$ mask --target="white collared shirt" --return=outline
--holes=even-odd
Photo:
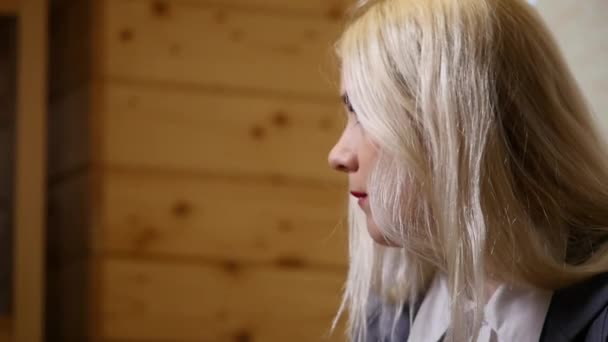
[[[551,301],[552,293],[540,290],[516,289],[504,285],[500,285],[484,308],[484,317],[477,342],[538,342],[541,334],[547,312]],[[433,281],[418,311],[411,328],[408,342],[439,342],[450,326],[449,309],[449,293],[445,276],[437,275]]]

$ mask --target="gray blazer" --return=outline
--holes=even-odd
[[[555,291],[549,307],[541,335],[540,342],[608,342],[608,272],[594,277],[570,287]],[[380,336],[380,326],[392,325],[392,319],[379,317],[373,314],[368,317],[368,342],[406,342],[409,335],[410,326],[409,311],[406,307],[399,318],[395,335],[395,339],[391,341],[389,337]]]

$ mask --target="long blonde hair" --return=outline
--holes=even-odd
[[[448,340],[467,341],[476,337],[483,311],[485,279],[521,286],[556,290],[608,270],[608,168],[607,147],[550,32],[534,9],[522,0],[372,0],[360,2],[352,13],[348,25],[337,44],[343,86],[365,132],[379,147],[380,155],[369,184],[370,202],[374,220],[388,239],[403,248],[384,247],[373,243],[365,228],[365,217],[355,204],[350,204],[350,264],[343,303],[338,315],[348,310],[350,340],[365,341],[369,315],[393,318],[395,324],[404,306],[413,309],[438,271],[446,275],[450,290],[452,324]],[[396,325],[389,325],[380,332],[389,338]]]

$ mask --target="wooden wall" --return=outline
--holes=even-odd
[[[52,341],[341,341],[341,332],[325,337],[337,306],[346,268],[346,239],[343,224],[345,180],[326,168],[326,155],[343,126],[331,46],[339,31],[347,0],[63,0],[55,2],[51,24],[51,97],[50,162],[48,331]],[[574,11],[559,0],[553,8],[540,2],[541,11],[554,29],[566,12],[586,19],[591,13]],[[566,39],[577,34],[556,31],[569,56],[580,49]],[[578,77],[587,60],[582,57],[573,63]],[[606,80],[583,80],[583,88],[592,88]],[[599,55],[608,50],[598,46]]]
[[[340,226],[346,194],[343,178],[333,174],[326,165],[327,153],[342,127],[331,45],[340,30],[340,17],[346,5],[341,1],[224,0],[220,1],[186,0],[106,0],[95,2],[93,77],[90,91],[92,103],[91,160],[94,278],[94,336],[103,341],[301,341],[342,340],[341,330],[331,337],[325,337],[337,308],[345,274],[346,246],[344,227]],[[88,182],[86,176],[74,182]]]

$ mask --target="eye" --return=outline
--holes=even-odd
[[[349,98],[347,94],[344,94],[342,97],[343,102],[349,112],[354,113],[355,113],[354,109],[351,104]]]
[[[345,106],[349,113],[350,114],[354,116],[356,124],[359,124],[359,121],[356,113],[349,99],[347,94],[343,94],[345,95],[342,95],[342,99]]]

